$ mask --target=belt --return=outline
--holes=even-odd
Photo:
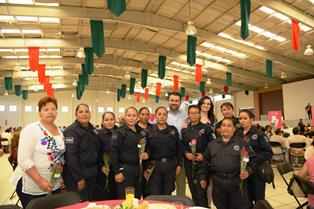
[[[220,178],[224,179],[228,179],[230,180],[239,178],[239,174],[229,173],[223,173],[217,172],[215,173],[214,174],[214,175]]]
[[[154,160],[157,162],[166,163],[174,160],[177,158],[172,158],[174,157],[170,158],[161,158]]]

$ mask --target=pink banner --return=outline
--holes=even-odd
[[[268,114],[268,121],[272,123],[274,123],[274,127],[277,128],[281,128],[282,126],[282,112],[280,111],[269,111]]]

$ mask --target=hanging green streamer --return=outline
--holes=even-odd
[[[103,56],[105,50],[104,45],[104,32],[103,21],[101,20],[90,20],[91,33],[92,39],[92,47],[94,52],[98,57],[102,57],[102,54]]]
[[[155,103],[159,103],[159,96],[156,95],[155,98]]]
[[[117,100],[119,103],[121,96],[121,89],[117,89]]]
[[[21,85],[16,85],[14,86],[15,90],[15,94],[16,96],[20,96],[22,94]]]
[[[85,66],[89,75],[91,75],[94,71],[94,63],[93,52],[93,48],[84,48],[85,56]]]
[[[22,96],[23,100],[27,100],[28,98],[28,90],[22,90]]]
[[[203,81],[201,81],[199,85],[199,91],[202,92],[205,90],[205,82]]]
[[[240,0],[240,4],[241,20],[241,37],[244,41],[249,35],[249,20],[250,16],[251,4],[250,0]]]
[[[120,16],[126,9],[126,4],[125,0],[108,0],[107,5],[108,8],[111,12],[117,16]]]
[[[134,92],[136,80],[135,78],[130,78],[130,86],[129,90],[130,94],[134,94]]]
[[[180,93],[183,98],[185,95],[185,88],[183,87],[180,88]]]
[[[272,61],[270,60],[266,60],[266,74],[268,77],[272,77]]]
[[[13,81],[12,77],[6,77],[4,78],[5,90],[7,91],[12,90],[13,86]]]
[[[228,86],[232,86],[232,73],[231,72],[227,72],[226,75],[226,85]]]
[[[144,89],[147,85],[147,75],[148,71],[146,69],[142,69],[141,76],[141,87]]]
[[[126,94],[126,86],[127,85],[123,84],[121,86],[121,97],[124,98],[125,98]]]
[[[159,59],[158,70],[158,77],[161,79],[163,79],[165,76],[166,67],[165,69],[166,66],[166,57],[164,56],[159,55]]]
[[[197,38],[193,36],[189,35],[188,34],[187,47],[187,61],[191,67],[192,66],[195,65],[196,61],[196,48]]]

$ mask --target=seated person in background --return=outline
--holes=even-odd
[[[304,143],[302,142],[306,143],[306,147],[307,147],[311,144],[310,143],[305,136],[301,135],[300,136],[300,131],[298,127],[294,127],[292,131],[294,135],[293,135],[289,137],[288,138],[286,142],[286,147],[288,151],[290,148],[290,144],[295,143]]]
[[[285,140],[283,136],[283,130],[282,132],[280,128],[276,129],[274,133],[276,134],[274,136],[273,134],[270,138],[270,142],[278,142],[280,143],[282,148],[285,148]],[[282,152],[282,150],[278,147],[272,147],[273,153],[276,154],[281,154]]]
[[[11,130],[13,129],[11,127],[7,129],[6,128],[5,132],[2,133],[1,136],[2,139],[8,139],[8,143],[10,144],[12,137]]]
[[[266,125],[265,128],[266,129],[265,134],[267,135],[268,139],[272,138],[270,137],[273,136],[272,130],[272,126],[268,125]]]
[[[314,155],[314,139],[311,144],[311,146],[307,147],[304,154],[304,158],[307,160],[312,156]]]
[[[11,141],[10,154],[9,158],[8,159],[10,163],[13,168],[14,171],[17,166],[17,157],[18,147],[20,135],[20,131],[14,133]]]

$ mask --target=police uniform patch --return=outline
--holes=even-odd
[[[95,129],[93,129],[94,134],[98,135],[100,133]]]
[[[241,150],[240,149],[239,145],[234,145],[233,149],[237,151]]]
[[[146,135],[145,131],[142,131],[140,132],[142,136],[146,137]]]
[[[255,140],[259,137],[258,136],[257,134],[253,134],[251,138],[254,140]]]
[[[65,137],[65,143],[68,144],[73,144],[74,142],[74,137]]]
[[[236,124],[237,129],[238,128],[241,128],[241,124]]]
[[[118,137],[117,134],[113,134],[112,136],[112,140],[117,140]]]
[[[205,133],[205,129],[201,129],[199,132],[199,135],[203,135]]]
[[[175,130],[171,130],[170,133],[170,134],[175,135]]]

